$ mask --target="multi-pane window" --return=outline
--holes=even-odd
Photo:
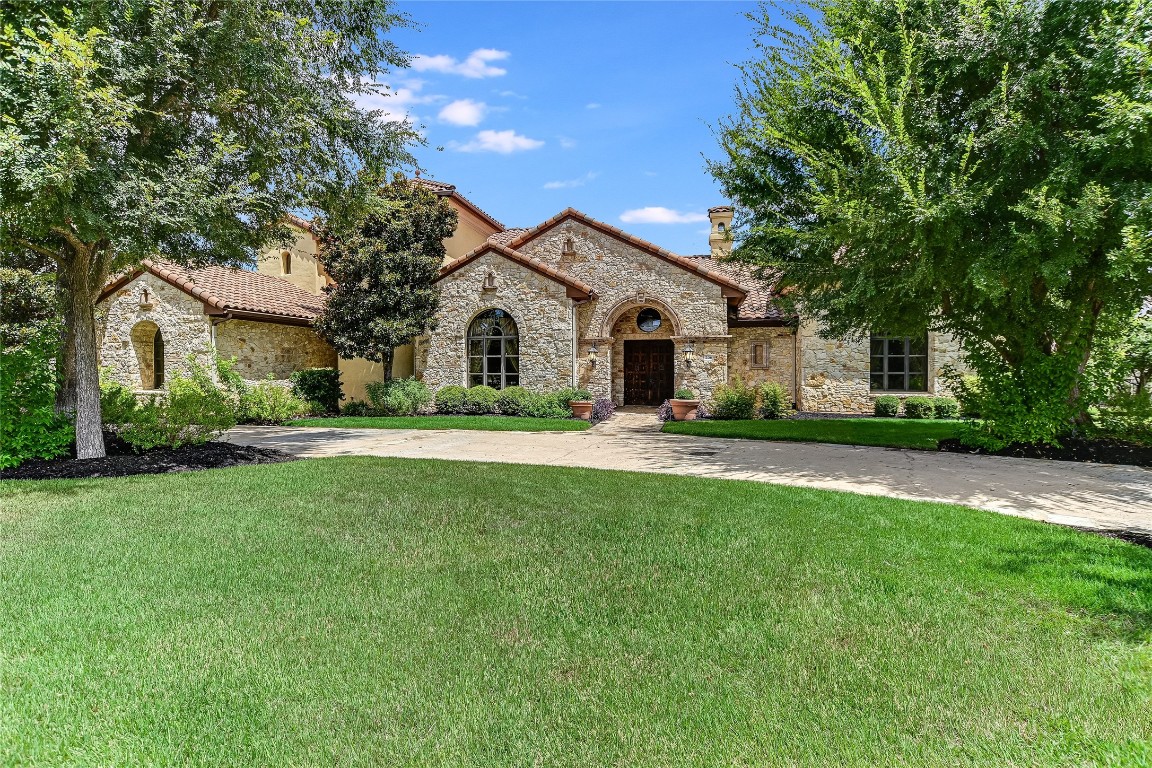
[[[468,347],[468,386],[486,385],[498,389],[519,385],[519,374],[518,333],[516,324],[510,314],[501,309],[490,309],[478,315],[469,327],[467,343]]]
[[[870,342],[870,388],[874,391],[926,391],[928,383],[927,369],[927,337],[901,337],[872,335]]]

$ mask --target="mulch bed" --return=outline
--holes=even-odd
[[[121,477],[142,474],[156,474],[257,464],[279,463],[294,460],[293,455],[274,449],[248,447],[225,442],[212,441],[202,445],[176,448],[157,448],[138,455],[128,444],[109,434],[105,434],[106,457],[82,460],[66,457],[49,460],[30,459],[17,467],[0,470],[0,479],[29,479],[33,480],[54,479],[81,479],[107,477]]]
[[[1012,444],[995,452],[964,445],[957,439],[941,439],[938,444],[939,450],[948,452],[1032,458],[1066,461],[1133,465],[1152,468],[1152,446],[1143,445],[1108,439],[1089,440],[1074,438],[1062,439],[1062,447],[1026,444]]]

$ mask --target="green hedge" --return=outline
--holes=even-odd
[[[292,386],[292,393],[303,401],[319,403],[326,413],[338,413],[340,409],[340,402],[344,397],[341,385],[341,372],[333,368],[313,368],[294,372],[291,376]]]

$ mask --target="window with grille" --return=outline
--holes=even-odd
[[[927,337],[905,337],[872,335],[870,341],[870,390],[875,391],[926,391],[928,383],[927,352]]]
[[[499,309],[490,309],[476,316],[469,328],[467,343],[468,347],[468,386],[486,385],[497,389],[519,385],[518,331],[515,321],[509,313]]]

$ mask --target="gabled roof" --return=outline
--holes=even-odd
[[[230,267],[212,266],[193,268],[162,262],[146,260],[141,267],[116,279],[101,292],[99,300],[103,300],[142,274],[148,272],[204,303],[208,314],[234,316],[240,319],[251,319],[302,325],[310,324],[322,311],[326,297],[312,294],[282,278]]]
[[[777,306],[775,301],[778,296],[774,278],[757,276],[755,268],[748,264],[730,259],[717,259],[710,255],[687,257],[710,271],[723,274],[746,287],[747,295],[737,308],[735,318],[739,321],[762,324],[786,324],[795,320],[795,315],[786,313]]]
[[[496,253],[514,262],[565,286],[569,297],[583,300],[596,298],[596,294],[590,286],[568,274],[552,267],[537,259],[531,258],[513,249],[495,242],[488,242],[478,247],[443,266],[437,279],[439,281],[487,253]]]
[[[458,192],[454,185],[416,176],[409,180],[413,183],[422,186],[440,196],[453,198],[463,207],[478,216],[496,230],[501,231],[505,229],[504,225],[492,217]]]
[[[512,249],[517,249],[567,220],[575,220],[651,255],[682,268],[720,286],[724,291],[723,295],[743,299],[747,292],[738,282],[722,274],[713,271],[693,260],[675,254],[638,237],[633,236],[618,228],[596,220],[573,208],[568,208],[550,219],[524,232],[506,244]]]

